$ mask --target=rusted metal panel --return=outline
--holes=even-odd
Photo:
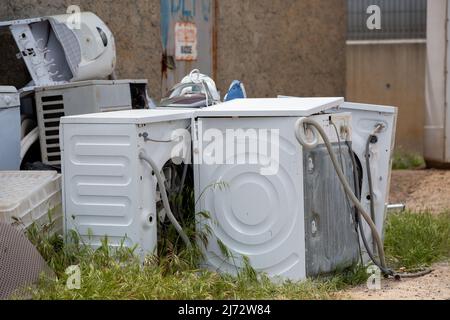
[[[215,0],[161,0],[161,38],[163,51],[162,64],[162,93],[163,95],[193,69],[199,69],[203,74],[213,75],[213,69],[214,28],[215,14]]]

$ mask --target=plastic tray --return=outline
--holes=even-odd
[[[34,223],[41,226],[47,223],[51,220],[55,222],[53,232],[62,233],[62,208],[61,175],[54,171],[0,171],[0,222],[10,223],[21,229],[27,229]]]

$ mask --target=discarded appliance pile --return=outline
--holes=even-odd
[[[275,281],[289,279],[295,281],[327,273],[358,263],[362,250],[367,263],[369,257],[390,275],[385,263],[382,240],[396,123],[397,108],[347,103],[341,98],[309,98],[281,97],[270,99],[247,99],[244,86],[234,81],[223,103],[213,80],[195,70],[170,92],[157,108],[151,104],[145,80],[99,80],[113,74],[115,63],[114,38],[107,26],[94,14],[82,13],[80,30],[71,28],[67,15],[1,23],[9,27],[31,76],[30,83],[18,92],[9,86],[0,89],[0,131],[4,142],[0,146],[0,170],[39,169],[62,170],[62,187],[49,190],[54,194],[62,191],[62,225],[67,242],[69,231],[75,230],[87,245],[98,247],[106,236],[110,246],[137,246],[137,253],[143,258],[156,253],[160,221],[170,221],[188,246],[192,244],[170,207],[169,193],[182,191],[187,173],[192,176],[197,212],[208,212],[212,218],[196,218],[198,230],[208,227],[212,232],[207,246],[201,245],[204,252],[204,267],[221,272],[237,273],[247,260],[258,271],[266,273]],[[28,202],[28,197],[40,191],[39,183],[18,195],[15,204],[9,202],[8,215],[4,213],[5,193],[0,194],[0,222],[14,224],[36,208],[30,204],[21,211],[12,208]],[[1,187],[23,181],[26,171],[10,172]],[[39,177],[39,170],[32,179],[50,183],[61,176]],[[28,152],[37,140],[40,146],[38,158]],[[226,246],[231,255],[224,255],[222,245]],[[181,175],[177,175],[175,167],[181,167]],[[213,188],[222,182],[226,188]]]

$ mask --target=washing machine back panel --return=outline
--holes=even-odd
[[[122,240],[126,246],[133,246],[133,240],[140,237],[140,231],[134,216],[140,206],[138,178],[139,162],[137,151],[137,138],[133,125],[117,125],[113,126],[104,124],[91,125],[87,124],[65,124],[62,130],[64,139],[62,151],[63,157],[64,205],[66,231],[73,230],[79,233],[85,242],[95,247],[100,246],[103,239],[106,235],[111,246],[119,246]]]
[[[299,280],[305,276],[304,259],[304,244],[303,185],[302,181],[303,169],[301,148],[295,138],[294,129],[297,118],[258,118],[214,119],[201,119],[202,132],[212,129],[224,133],[228,130],[275,129],[280,131],[280,142],[279,169],[277,175],[261,175],[261,165],[239,164],[215,164],[211,165],[203,164],[196,166],[196,195],[203,194],[198,203],[197,210],[209,212],[212,219],[200,219],[197,228],[202,231],[207,224],[213,231],[213,235],[206,250],[207,264],[210,268],[234,274],[243,266],[243,256],[248,257],[253,268],[266,273],[273,277],[279,277]],[[246,140],[257,145],[262,141],[269,146],[270,140],[259,138]],[[221,248],[221,243],[228,249],[231,257],[227,259]],[[249,157],[250,149],[246,148],[244,154]]]
[[[355,228],[354,212],[344,192],[333,166],[327,150],[323,144],[310,151],[306,150],[303,156],[304,165],[305,220],[306,238],[306,271],[308,278],[329,273],[337,269],[351,266],[358,261],[359,254],[358,235]],[[353,182],[352,163],[348,146],[343,142],[341,146],[344,171],[349,182]],[[336,155],[340,152],[338,144],[334,144],[333,148]]]
[[[66,236],[72,230],[76,231],[86,243],[95,248],[107,237],[109,246],[116,247],[123,245],[131,248],[136,247],[136,253],[143,258],[147,255],[155,253],[157,242],[156,190],[157,182],[149,166],[139,159],[139,153],[143,152],[153,160],[161,169],[171,158],[172,149],[180,142],[156,142],[171,140],[173,131],[187,128],[191,123],[191,113],[176,112],[172,113],[157,112],[149,110],[136,110],[125,112],[113,112],[106,115],[98,114],[63,118],[61,129],[62,142],[63,200]],[[145,141],[143,136],[144,132],[155,142]]]

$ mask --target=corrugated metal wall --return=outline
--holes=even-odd
[[[374,40],[397,39],[426,39],[427,0],[347,0],[348,12],[348,40]],[[372,5],[378,5],[381,10],[382,30],[369,30],[367,27],[367,21],[371,14],[367,14],[367,8]]]

